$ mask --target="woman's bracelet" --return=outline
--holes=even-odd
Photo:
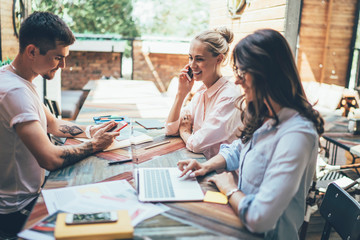
[[[240,191],[238,188],[235,188],[231,190],[226,193],[227,198],[230,199],[230,198],[235,192]]]

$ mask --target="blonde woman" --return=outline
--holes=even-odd
[[[236,99],[240,96],[240,89],[233,82],[229,81],[231,77],[224,77],[221,72],[221,67],[227,58],[229,50],[229,46],[233,39],[233,33],[228,29],[223,27],[217,29],[205,31],[199,34],[192,40],[189,53],[189,63],[180,71],[178,91],[174,103],[168,117],[166,125],[166,135],[180,135],[189,150],[198,153],[203,153],[208,159],[217,154],[221,143],[230,143],[236,139],[236,130],[239,125],[240,111],[236,109],[234,104]],[[194,81],[202,81],[203,85],[198,90],[188,105],[183,107],[184,100],[194,85]],[[191,68],[192,74],[187,73]]]

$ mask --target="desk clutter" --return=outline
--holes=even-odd
[[[130,125],[129,125],[120,130],[121,132],[120,136],[118,136],[111,146],[103,151],[110,151],[116,149],[128,147],[132,144],[136,145],[144,143],[153,141],[152,137],[144,133],[137,131],[132,132]],[[100,124],[111,121],[120,122],[124,121],[130,124],[131,120],[128,116],[111,115],[104,115],[100,116],[96,116],[92,118],[96,124]],[[153,119],[139,119],[134,122],[141,126],[147,130],[160,129],[164,128],[164,123],[159,120]],[[84,142],[90,139],[76,138],[79,140]],[[158,146],[166,143],[162,143],[155,146]]]
[[[153,137],[150,136],[144,133],[138,131],[134,131],[131,135],[131,131],[129,126],[126,126],[126,127],[120,130],[120,136],[116,137],[116,138],[110,146],[103,150],[104,152],[111,151],[117,149],[128,147],[132,144],[136,145],[144,143],[153,141]],[[74,138],[82,142],[86,142],[91,140],[92,139],[84,138]]]
[[[22,231],[18,236],[26,239],[43,240],[58,239],[64,240],[71,239],[117,239],[132,238],[133,232],[133,227],[146,219],[153,217],[170,209],[165,206],[160,206],[149,203],[144,204],[138,201],[136,192],[130,184],[125,180],[117,180],[113,181],[91,184],[69,187],[45,190],[41,190],[48,211],[50,215],[33,226],[29,229]],[[116,222],[100,223],[93,223],[73,225],[65,224],[66,214],[71,213],[92,213],[107,212],[114,211],[118,213]]]
[[[128,239],[133,238],[134,227],[132,226],[131,219],[127,210],[119,210],[114,212],[117,216],[117,220],[113,222],[99,223],[90,223],[70,225],[66,223],[66,218],[73,214],[58,211],[41,220],[29,229],[25,230],[18,234],[18,236],[25,239],[48,240],[52,239],[61,240],[78,240],[105,239],[103,240],[112,239]]]

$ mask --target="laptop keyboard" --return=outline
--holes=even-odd
[[[168,198],[173,197],[175,196],[173,187],[171,183],[171,181],[170,174],[168,169],[159,169],[153,168],[155,169],[144,169],[145,187],[145,197],[148,198]]]

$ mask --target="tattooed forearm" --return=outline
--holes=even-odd
[[[69,133],[70,134],[73,136],[79,135],[80,134],[84,132],[82,129],[77,126],[60,125],[59,131],[60,131],[65,134]]]
[[[60,156],[63,160],[64,159],[62,166],[63,167],[65,167],[73,164],[92,154],[94,152],[93,149],[91,141],[86,143],[82,144],[80,148],[79,145],[77,147],[71,146],[66,146],[63,151],[62,155]]]

